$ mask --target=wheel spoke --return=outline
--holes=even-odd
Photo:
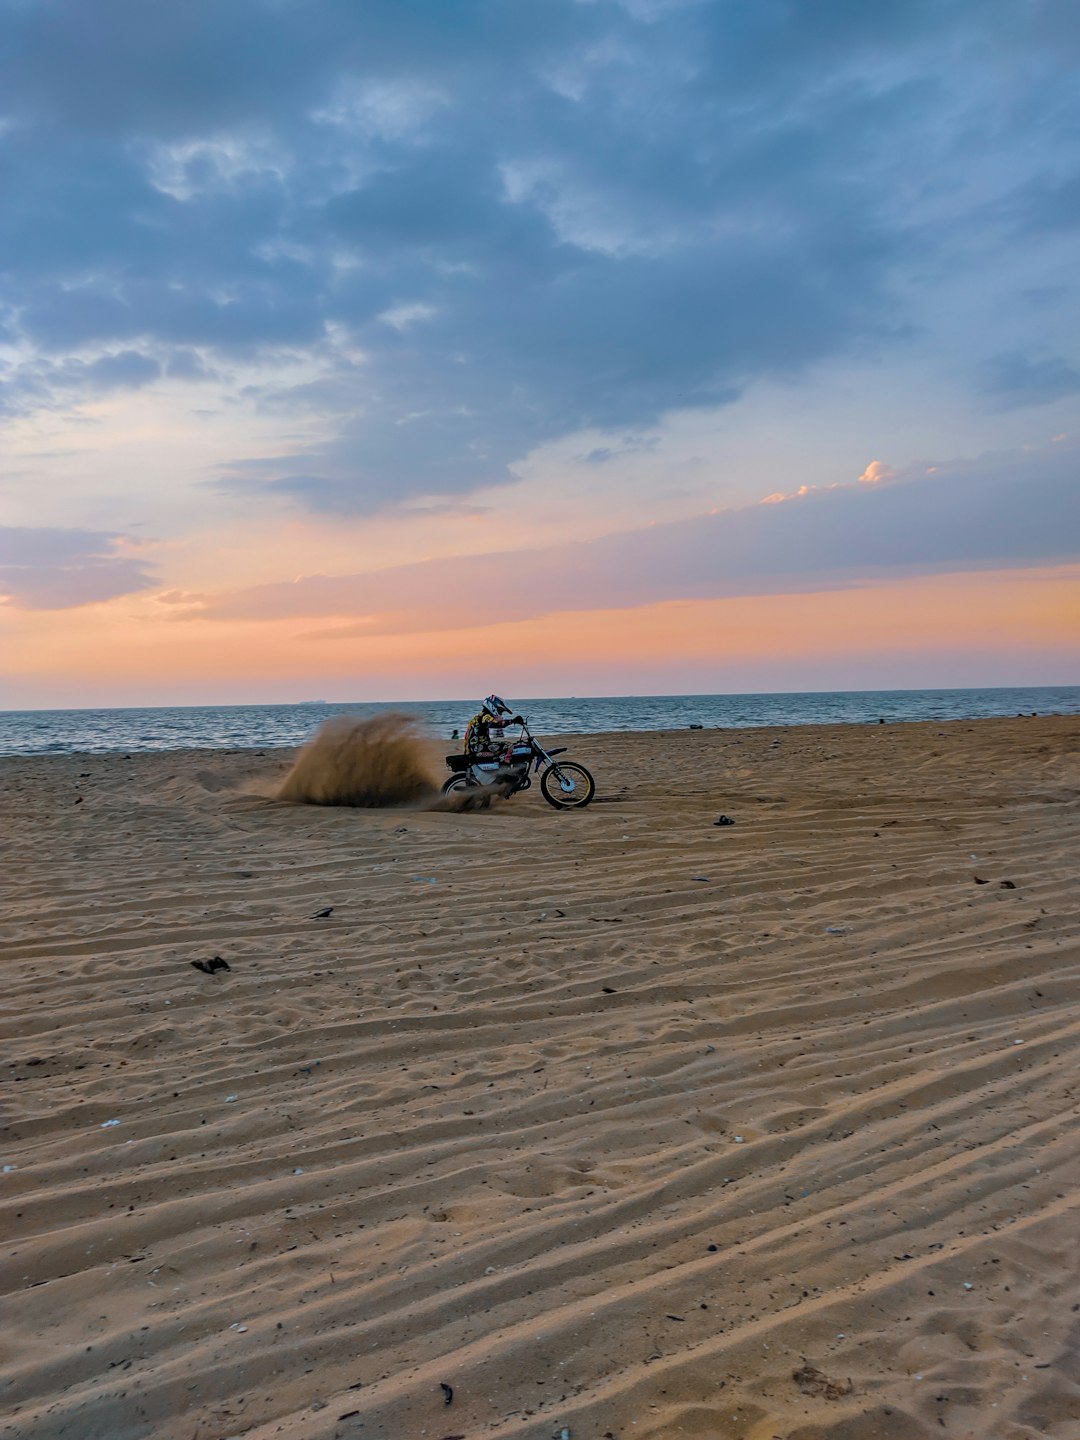
[[[550,767],[541,778],[541,788],[546,800],[556,808],[565,809],[585,807],[592,800],[595,789],[593,778],[584,767],[572,762],[564,762]]]

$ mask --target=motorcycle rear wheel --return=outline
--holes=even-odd
[[[463,772],[453,776],[442,785],[442,796],[461,795],[467,802],[462,808],[469,810],[477,809],[486,810],[490,807],[491,795],[485,792],[486,787],[475,784]]]
[[[590,772],[579,764],[571,762],[557,763],[551,765],[543,774],[540,781],[541,792],[548,803],[558,809],[582,809],[591,802],[595,794],[595,782]]]

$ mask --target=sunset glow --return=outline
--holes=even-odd
[[[1017,684],[1038,684],[1080,633],[1080,566],[909,579],[863,587],[704,601],[678,601],[620,610],[597,609],[500,624],[495,604],[490,621],[473,629],[362,637],[345,617],[313,629],[310,621],[218,622],[161,619],[122,602],[71,612],[30,615],[8,637],[9,663],[22,682],[48,705],[96,704],[233,703],[237,694],[256,702],[308,698],[421,699],[435,692],[451,697],[481,691],[495,661],[516,694],[744,692],[791,689],[872,689],[980,683],[987,670],[1004,663]]]
[[[109,0],[93,13],[64,0],[53,6],[6,6],[0,20],[15,66],[0,99],[6,218],[0,233],[0,706],[21,707],[457,696],[499,688],[529,695],[1070,683],[1080,661],[1080,384],[1075,132],[1080,118],[1076,28],[1051,4],[1031,23],[1006,6],[991,27],[983,7],[868,7],[860,16],[788,3],[744,14],[708,0],[528,7],[309,7],[322,18],[254,0],[137,21],[129,0]]]

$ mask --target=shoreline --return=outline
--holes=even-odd
[[[812,721],[772,725],[717,726],[692,724],[646,730],[630,729],[599,731],[535,731],[539,739],[590,743],[636,738],[718,735],[731,738],[747,735],[822,732],[861,732],[881,729],[994,726],[1032,720],[1065,722],[1080,719],[1080,710],[981,717],[855,720],[823,722]],[[0,752],[0,764],[71,759],[104,760],[207,756],[213,755],[254,758],[293,756],[314,738],[317,731],[304,740],[284,746],[190,746],[173,749],[59,750],[32,752]],[[451,752],[460,742],[448,737],[433,736],[420,729],[417,734],[422,743]],[[341,712],[331,711],[325,718],[329,721]]]
[[[932,723],[1080,713],[1079,685],[961,690],[814,692],[788,694],[615,697],[524,701],[518,709],[529,716],[534,733],[554,735],[676,732],[697,724],[708,730],[734,730],[826,724]],[[290,705],[131,708],[111,710],[0,712],[0,752],[7,754],[102,753],[169,753],[193,748],[258,750],[289,747],[309,740],[321,723],[343,714],[358,723],[386,714],[406,714],[432,735],[450,735],[455,728],[462,732],[478,701],[430,701],[396,706],[361,702],[321,707]]]
[[[560,735],[597,775],[599,802],[579,814],[553,811],[532,791],[478,814],[274,804],[253,786],[282,774],[296,749],[41,755],[0,761],[7,1112],[0,1207],[9,1343],[1,1363],[1,1440],[78,1440],[95,1433],[135,1440],[398,1440],[415,1434],[550,1440],[550,1435],[839,1440],[861,1433],[916,1440],[941,1434],[1068,1433],[1080,1419],[1072,1288],[1080,1253],[1080,1134],[1074,1090],[1080,959],[1080,716]]]

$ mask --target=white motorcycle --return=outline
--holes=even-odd
[[[585,767],[575,762],[557,761],[555,757],[566,753],[566,746],[545,750],[530,732],[527,720],[521,720],[521,737],[503,746],[504,756],[456,754],[446,756],[447,767],[453,772],[442,788],[443,795],[464,795],[486,808],[493,794],[508,796],[531,787],[533,776],[538,774],[541,793],[549,804],[558,809],[580,809],[589,804],[595,796],[595,779]]]

